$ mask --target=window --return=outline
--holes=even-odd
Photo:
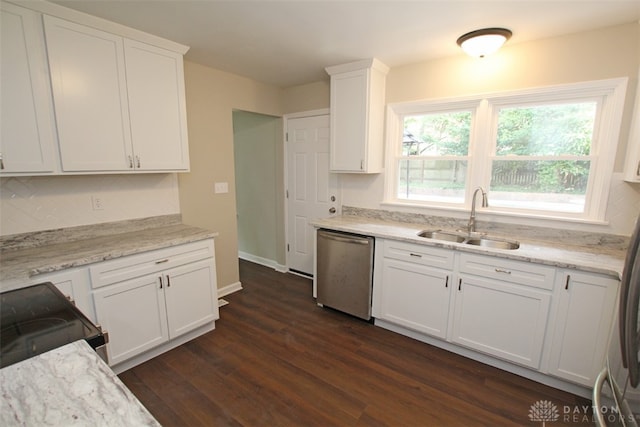
[[[472,98],[390,105],[387,125],[389,129],[386,202],[436,207],[467,208],[471,205],[470,197],[475,187],[482,186],[489,191],[490,211],[599,221],[603,220],[616,150],[627,79],[608,80]]]

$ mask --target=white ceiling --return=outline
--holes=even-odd
[[[514,32],[510,44],[640,21],[640,0],[560,1],[532,0],[472,1],[442,0],[389,0],[367,1],[350,0],[334,1],[292,0],[286,1],[260,0],[53,0],[57,3],[190,46],[186,59],[263,82],[284,87],[328,79],[323,67],[371,57],[376,57],[391,67],[461,54],[455,40],[465,32],[486,27],[506,27]]]

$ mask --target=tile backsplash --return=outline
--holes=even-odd
[[[166,174],[54,176],[50,177],[13,177],[0,179],[0,236],[60,228],[180,213],[178,183],[177,174]],[[100,198],[101,209],[94,209],[93,198]]]

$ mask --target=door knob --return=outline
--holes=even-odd
[[[331,207],[329,210],[329,213],[332,214],[336,213],[336,209],[335,207]]]

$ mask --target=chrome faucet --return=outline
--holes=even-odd
[[[468,226],[468,234],[471,235],[471,233],[476,231],[476,198],[478,191],[481,191],[482,197],[482,207],[489,207],[488,203],[487,194],[482,187],[477,187],[474,192],[472,198],[472,204]]]

